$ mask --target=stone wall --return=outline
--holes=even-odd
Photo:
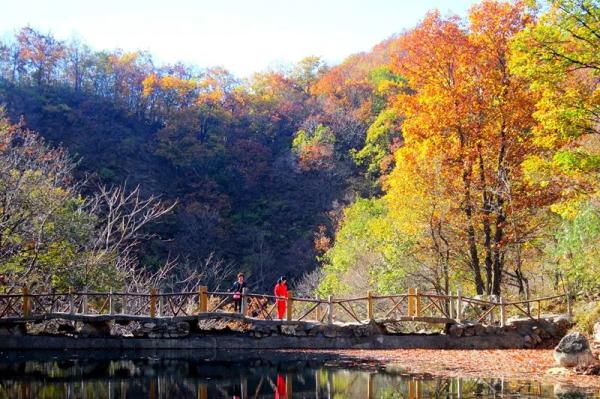
[[[571,324],[567,318],[559,317],[537,320],[525,319],[512,321],[504,327],[473,324],[448,324],[440,333],[406,334],[391,333],[397,330],[397,322],[390,320],[374,321],[368,324],[339,324],[329,325],[307,322],[272,322],[243,319],[233,320],[170,321],[166,320],[142,323],[127,334],[115,334],[108,321],[100,322],[80,323],[79,329],[58,327],[61,333],[47,334],[26,333],[24,324],[0,325],[0,349],[20,350],[25,349],[178,349],[337,349],[356,348],[373,349],[386,348],[477,349],[512,348],[531,348],[551,345],[564,336]]]

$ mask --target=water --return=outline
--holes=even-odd
[[[342,369],[320,359],[298,358],[269,354],[265,356],[255,353],[253,357],[241,356],[236,360],[235,353],[224,357],[228,360],[202,359],[169,359],[154,357],[110,359],[92,358],[84,354],[44,360],[24,360],[33,356],[16,357],[12,354],[0,359],[0,398],[43,399],[66,398],[135,398],[168,399],[191,398],[197,399],[212,398],[384,398],[583,398],[600,397],[591,392],[583,392],[562,386],[547,385],[534,381],[517,381],[497,379],[444,379],[388,373],[374,370]]]

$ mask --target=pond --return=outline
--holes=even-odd
[[[59,357],[37,354],[0,354],[0,398],[44,399],[65,398],[149,398],[153,399],[206,398],[434,398],[585,398],[600,397],[591,392],[584,393],[564,386],[543,384],[539,382],[496,379],[444,379],[387,372],[371,367],[349,368],[347,363],[317,358],[300,358],[287,355],[268,354],[238,355],[234,353],[208,358],[201,354],[187,354],[186,358],[171,358],[157,355],[131,354],[117,358],[85,354],[64,354]]]

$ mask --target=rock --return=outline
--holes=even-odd
[[[473,328],[474,328],[474,334],[478,336],[484,335],[486,332],[486,327],[480,324],[476,324]]]
[[[281,333],[285,335],[296,335],[296,330],[294,325],[282,325],[281,328]]]
[[[545,329],[541,328],[540,328],[535,331],[538,334],[542,340],[551,338],[552,337]]]
[[[527,348],[532,348],[535,346],[535,342],[533,338],[531,336],[527,335],[523,338],[524,344],[524,346]]]
[[[190,330],[190,324],[186,322],[178,322],[176,325],[176,329],[178,333],[183,333],[188,334]]]
[[[338,336],[337,332],[336,330],[332,328],[327,328],[329,329],[325,329],[323,332],[324,337],[330,338],[334,338]]]
[[[467,326],[464,331],[464,335],[465,337],[474,336],[475,334],[475,330],[474,326]]]
[[[99,337],[110,336],[111,327],[109,322],[84,322],[79,332],[82,336],[89,337]]]
[[[460,337],[463,335],[464,331],[464,330],[461,326],[454,324],[450,326],[450,327],[448,330],[449,335],[453,337]]]
[[[495,326],[486,326],[485,329],[484,333],[487,335],[495,335],[497,330]]]
[[[553,337],[558,338],[562,338],[568,331],[573,325],[569,317],[565,315],[561,315],[556,317],[552,320],[551,326],[552,325],[554,331],[548,331]]]
[[[583,367],[579,367],[575,368],[576,373],[582,375],[600,375],[600,364],[594,364],[589,366]]]
[[[4,323],[0,325],[0,336],[21,336],[27,334],[27,325],[24,323]]]
[[[72,324],[59,324],[57,328],[57,331],[63,333],[73,333],[77,330],[76,329]]]
[[[595,342],[600,343],[600,322],[596,322],[593,327],[593,339]]]
[[[572,375],[572,371],[570,369],[563,367],[552,367],[546,371],[546,374],[560,376],[567,376]]]
[[[588,397],[587,393],[581,388],[570,384],[559,383],[554,386],[554,394],[557,398],[562,399],[584,399]]]
[[[595,363],[596,361],[592,353],[587,338],[582,334],[577,332],[575,333],[571,333],[563,337],[555,349],[553,355],[557,364],[564,367],[584,367]]]

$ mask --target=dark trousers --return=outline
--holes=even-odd
[[[237,312],[241,312],[241,299],[235,299],[233,300],[234,306],[234,311]]]

